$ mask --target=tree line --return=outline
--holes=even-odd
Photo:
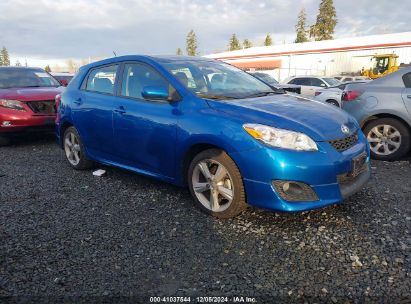
[[[0,66],[10,66],[10,59],[9,54],[7,49],[3,46],[3,47],[0,51]]]
[[[335,8],[332,0],[322,0],[319,6],[319,10],[314,24],[310,26],[307,26],[307,19],[304,7],[299,13],[295,27],[296,34],[295,43],[300,43],[310,41],[310,39],[317,41],[333,39],[334,30],[337,23],[336,9]],[[242,43],[235,33],[229,39],[227,51],[232,51],[250,48],[254,45],[251,40],[245,38]],[[189,56],[195,56],[199,54],[198,49],[198,41],[194,30],[190,30],[186,37],[186,54]],[[268,33],[263,42],[264,47],[273,45],[273,40],[270,33]],[[183,50],[179,47],[176,51],[176,55],[183,55]]]

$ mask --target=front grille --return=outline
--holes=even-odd
[[[346,150],[350,148],[356,144],[358,140],[358,135],[356,131],[355,133],[347,137],[342,139],[334,140],[329,141],[329,142],[337,151],[341,152]]]
[[[32,101],[27,103],[28,105],[34,113],[45,114],[52,114],[56,113],[55,101],[53,100],[47,100],[43,101]]]

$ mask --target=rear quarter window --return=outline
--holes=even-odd
[[[308,78],[294,78],[293,80],[289,82],[289,84],[302,85],[308,86],[312,85],[310,83],[310,79]]]
[[[404,74],[402,77],[404,84],[406,88],[411,88],[411,71],[410,73]]]

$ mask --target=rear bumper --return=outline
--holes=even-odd
[[[369,147],[363,134],[359,131],[359,139],[356,145],[343,152],[338,152],[327,142],[318,143],[319,152],[302,152],[265,148],[257,150],[238,153],[231,155],[239,167],[242,174],[248,203],[254,206],[281,211],[302,211],[315,209],[338,203],[362,189],[370,178]],[[297,202],[284,200],[273,184],[273,180],[301,182],[309,186],[317,194],[318,200]],[[350,181],[343,184],[338,181],[338,176],[352,172],[352,159],[365,152],[367,154],[366,163],[366,170]]]

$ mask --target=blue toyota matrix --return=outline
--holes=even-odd
[[[82,67],[63,94],[57,98],[57,135],[70,165],[79,170],[89,168],[96,162],[119,167],[182,186],[188,186],[195,202],[203,211],[220,218],[235,217],[249,205],[281,211],[303,211],[335,204],[362,189],[370,177],[369,146],[355,119],[338,108],[275,90],[252,75],[223,62],[203,58],[176,56],[123,56],[96,62]]]

